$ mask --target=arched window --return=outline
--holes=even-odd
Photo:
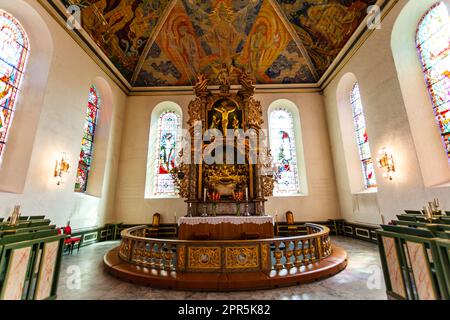
[[[26,62],[29,50],[28,39],[26,34],[19,22],[5,11],[0,10],[0,160],[2,156],[5,146],[7,142],[8,132],[12,122],[18,93]]]
[[[83,134],[82,143],[78,165],[75,187],[75,192],[86,192],[89,174],[91,167],[94,145],[94,140],[97,122],[99,114],[100,104],[100,97],[96,88],[92,85],[90,89],[88,100],[88,104],[85,116],[84,132]]]
[[[270,145],[274,163],[276,167],[276,174],[277,182],[274,191],[274,195],[294,195],[300,193],[299,180],[297,161],[297,155],[296,140],[292,113],[285,108],[280,107],[273,110],[270,114],[269,122],[270,132]]]
[[[416,36],[416,42],[423,68],[427,87],[432,101],[434,111],[440,130],[447,155],[450,161],[450,22],[447,7],[443,2],[439,2],[431,7],[428,11],[422,18],[418,25]]]
[[[354,127],[357,145],[362,166],[364,182],[365,189],[376,188],[376,181],[373,162],[370,149],[368,136],[366,128],[365,118],[362,105],[359,87],[358,83],[355,83],[352,88],[350,100],[352,108],[352,112],[354,123]]]
[[[163,112],[160,116],[158,121],[156,157],[155,177],[154,196],[175,195],[175,187],[174,182],[170,173],[172,169],[174,169],[176,164],[175,161],[177,154],[177,150],[179,142],[180,118],[176,111],[172,110],[168,110]]]

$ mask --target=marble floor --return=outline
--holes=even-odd
[[[164,290],[156,289],[123,281],[108,274],[103,270],[103,255],[112,248],[118,245],[118,242],[103,242],[82,248],[78,254],[74,252],[72,256],[64,256],[60,275],[58,291],[58,299],[67,300],[96,300],[147,299],[198,300],[218,299],[223,300],[244,300],[248,299],[269,300],[377,300],[386,299],[384,281],[377,246],[371,243],[344,237],[333,237],[332,242],[344,248],[348,254],[348,265],[346,269],[333,277],[313,283],[300,285],[292,287],[269,290],[234,292],[197,292]]]

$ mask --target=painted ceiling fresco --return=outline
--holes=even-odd
[[[203,73],[213,79],[224,63],[231,68],[236,67],[246,69],[258,84],[316,83],[330,65],[365,17],[368,6],[374,4],[377,0],[61,0],[65,6],[76,4],[81,8],[83,28],[133,87],[148,87],[194,85],[197,73]]]

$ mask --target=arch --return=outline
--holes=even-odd
[[[155,106],[151,115],[147,162],[147,167],[145,191],[145,198],[172,198],[177,197],[172,179],[169,173],[170,169],[175,165],[175,159],[179,148],[181,136],[182,124],[182,110],[180,106],[174,102],[168,101],[164,101]],[[162,156],[165,159],[163,163],[160,161]],[[165,144],[170,144],[169,151]],[[168,138],[169,134],[172,137]]]
[[[391,48],[396,68],[398,78],[408,118],[424,184],[427,187],[441,186],[450,183],[450,168],[447,154],[443,151],[441,133],[436,123],[433,106],[424,78],[421,61],[416,46],[416,33],[419,23],[426,12],[439,1],[433,0],[423,0],[421,1],[410,1],[404,5],[394,24],[391,36]],[[442,0],[446,4],[449,8],[450,0]]]
[[[300,114],[297,105],[293,102],[287,99],[278,99],[271,103],[268,109],[268,114],[269,142],[273,157],[277,167],[279,181],[276,185],[274,191],[274,196],[304,196],[308,194],[306,171],[302,134]],[[288,121],[289,125],[286,126],[286,122],[278,126],[274,117],[276,117],[283,121]]]
[[[353,194],[364,192],[377,192],[376,186],[369,184],[364,167],[364,161],[367,157],[362,158],[358,142],[360,140],[356,134],[354,111],[354,99],[352,99],[352,94],[355,90],[355,86],[358,82],[356,76],[350,72],[343,75],[338,84],[336,94],[338,109],[339,122],[341,130],[345,161],[350,189]],[[363,110],[364,98],[359,95],[360,102],[359,102],[361,110]],[[365,118],[364,120],[364,127],[365,125]]]
[[[53,41],[47,24],[36,9],[25,1],[21,0],[12,1],[6,0],[0,0],[0,7],[19,21],[28,35],[29,45],[32,49],[29,53],[26,66],[26,71],[21,84],[21,92],[15,101],[14,122],[9,129],[7,141],[9,146],[2,155],[2,162],[0,166],[0,192],[23,193],[27,176],[37,130],[41,115],[54,48]],[[20,148],[10,147],[20,145]]]

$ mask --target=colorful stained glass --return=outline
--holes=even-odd
[[[26,34],[19,22],[5,11],[0,10],[0,159],[1,159],[7,140],[9,130],[12,120],[14,114],[15,104],[25,66],[28,53],[28,42]]]
[[[274,193],[276,195],[291,195],[299,193],[299,180],[297,164],[297,154],[295,140],[295,132],[293,118],[292,114],[287,110],[283,108],[279,108],[271,112],[270,117],[270,143],[276,169],[276,174],[277,182],[275,186]]]
[[[365,117],[364,115],[358,82],[357,84],[356,82],[352,89],[351,94],[352,116],[353,114],[355,132],[356,140],[359,152],[359,156],[361,161],[364,180],[364,184],[366,189],[373,188],[377,188],[376,179],[374,169],[373,161],[371,155],[368,135],[366,129]]]
[[[176,166],[177,147],[179,143],[180,118],[175,111],[166,111],[160,116],[158,124],[158,139],[157,160],[155,186],[155,195],[175,195],[175,185],[170,173]]]
[[[86,192],[88,179],[91,166],[93,153],[95,132],[99,113],[100,103],[100,98],[95,86],[91,86],[89,94],[85,122],[79,161],[78,166],[75,187],[75,192]]]
[[[422,18],[418,25],[416,37],[416,43],[419,53],[427,86],[432,102],[435,115],[442,137],[445,150],[450,161],[450,60],[450,21],[448,11],[446,5],[442,2],[438,2],[430,8]]]

